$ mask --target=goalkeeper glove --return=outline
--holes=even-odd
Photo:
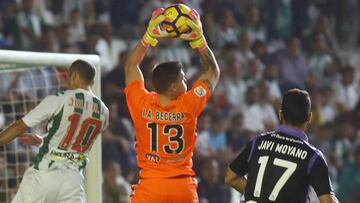
[[[153,11],[151,20],[149,22],[146,32],[143,37],[141,41],[144,46],[148,47],[150,45],[155,47],[158,42],[158,40],[156,39],[162,38],[169,37],[169,36],[168,32],[159,28],[159,24],[160,24],[164,21],[166,17],[163,14],[164,8],[158,8]]]
[[[187,25],[193,30],[189,33],[180,35],[180,37],[181,39],[189,41],[190,46],[194,49],[196,48],[200,51],[202,51],[206,48],[207,44],[206,40],[203,34],[202,25],[200,20],[200,16],[198,12],[194,9],[192,9],[190,13],[190,15],[191,19],[187,19],[186,21]]]

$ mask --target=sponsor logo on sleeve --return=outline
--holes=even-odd
[[[199,86],[194,89],[194,93],[199,97],[201,97],[205,95],[206,95],[206,89],[201,86]]]

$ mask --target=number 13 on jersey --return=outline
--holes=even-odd
[[[160,125],[156,123],[147,123],[147,127],[150,131],[150,151],[153,152],[158,152],[159,148],[159,136],[167,136],[167,143],[162,143],[162,149],[164,153],[171,154],[178,154],[182,152],[184,148],[185,142],[184,137],[183,139],[184,133],[184,129],[182,125],[178,124],[172,124]]]

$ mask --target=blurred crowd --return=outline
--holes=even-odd
[[[280,123],[277,116],[283,92],[291,88],[301,88],[309,91],[312,101],[313,120],[307,131],[311,143],[320,148],[326,156],[334,188],[340,202],[349,203],[357,202],[360,195],[360,102],[359,74],[360,64],[358,57],[360,41],[360,0],[178,0],[171,3],[184,3],[198,10],[201,15],[204,32],[209,45],[213,49],[221,69],[221,78],[208,104],[199,118],[197,144],[193,159],[198,181],[198,192],[201,203],[219,203],[238,202],[240,195],[224,185],[223,178],[228,164],[252,138],[260,132],[273,130]],[[161,0],[0,0],[0,48],[7,49],[70,53],[97,54],[101,56],[102,84],[102,97],[111,111],[109,128],[102,135],[103,163],[103,179],[104,203],[128,203],[131,192],[130,185],[136,183],[138,179],[134,146],[134,132],[124,97],[124,65],[129,49],[142,37],[153,8],[170,6],[170,1]],[[178,39],[168,39],[160,42],[157,48],[152,48],[141,65],[147,87],[151,89],[149,74],[154,64],[169,60],[180,60],[184,65],[190,86],[193,83],[201,69],[200,57],[186,43]]]

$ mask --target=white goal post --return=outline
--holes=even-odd
[[[101,75],[100,64],[100,60],[99,56],[95,55],[73,54],[51,53],[36,52],[22,51],[18,51],[0,50],[0,64],[16,64],[32,66],[56,66],[68,68],[74,61],[78,59],[82,59],[88,61],[92,63],[96,66],[96,70],[95,83],[92,89],[95,95],[101,97],[101,90],[100,81]],[[90,161],[87,167],[86,172],[85,185],[86,189],[87,203],[97,203],[102,202],[102,179],[101,156],[101,138],[100,136],[93,145],[92,149],[90,153]],[[18,68],[15,66],[0,66],[0,71],[12,71]]]

